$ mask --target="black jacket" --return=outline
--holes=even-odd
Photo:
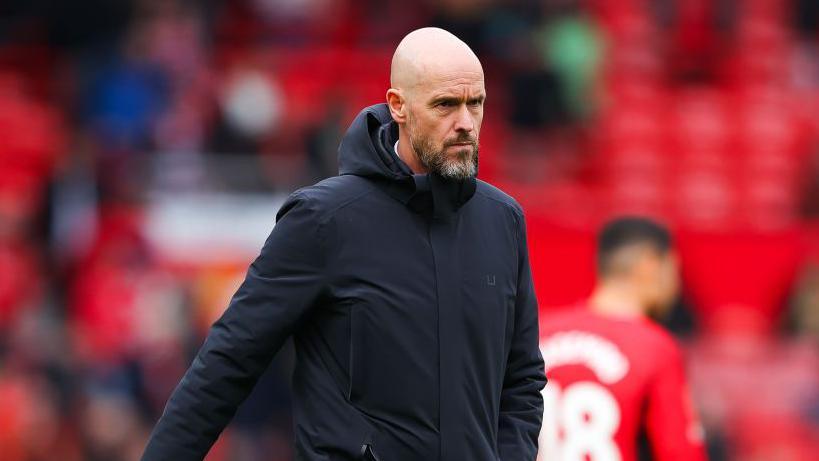
[[[293,380],[296,457],[300,460],[463,461],[529,461],[535,458],[543,408],[540,392],[546,382],[538,343],[537,307],[530,274],[522,209],[513,199],[487,183],[474,179],[458,182],[431,175],[414,175],[392,152],[397,130],[385,105],[368,107],[354,120],[339,149],[340,175],[293,193],[279,211],[276,225],[224,315],[213,326],[201,350],[169,400],[149,442],[143,460],[201,460],[286,338],[293,335],[298,358]]]

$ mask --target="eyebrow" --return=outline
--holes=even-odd
[[[441,103],[446,103],[459,104],[463,100],[461,97],[453,96],[437,96],[430,101],[430,105],[434,106]],[[482,94],[475,97],[469,98],[467,101],[468,103],[473,102],[483,102],[485,99],[485,94]]]

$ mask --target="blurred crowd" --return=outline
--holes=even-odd
[[[502,186],[522,201],[530,217],[533,261],[543,313],[582,296],[582,283],[559,283],[560,276],[581,280],[591,274],[567,233],[589,243],[593,226],[612,214],[631,212],[659,216],[679,231],[687,294],[668,324],[686,342],[696,403],[705,421],[712,460],[806,460],[819,449],[819,99],[819,9],[812,0],[734,0],[453,0],[416,2],[372,0],[75,0],[6,0],[0,4],[0,434],[0,460],[137,460],[153,423],[213,321],[225,307],[253,254],[202,263],[198,256],[216,248],[194,248],[190,254],[167,253],[147,235],[147,215],[155,202],[199,194],[281,194],[336,173],[335,150],[347,124],[362,107],[384,101],[393,46],[411,29],[431,24],[446,28],[471,44],[485,66],[489,99],[481,140],[481,178]],[[283,350],[208,459],[282,461],[292,459],[287,377],[293,351]]]

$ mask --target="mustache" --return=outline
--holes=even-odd
[[[460,135],[453,139],[446,140],[443,144],[445,148],[456,144],[460,144],[467,143],[473,146],[477,146],[478,142],[476,138],[468,134]]]

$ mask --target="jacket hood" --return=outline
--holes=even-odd
[[[435,173],[425,174],[414,174],[411,170],[394,152],[394,146],[398,138],[398,125],[393,121],[386,103],[364,108],[355,118],[342,140],[338,153],[339,175],[354,175],[371,179],[388,193],[418,212],[433,212],[436,218],[449,218],[474,195],[477,180],[473,177],[463,180],[445,178]]]
[[[407,165],[396,156],[393,150],[395,143],[398,139],[398,126],[392,119],[386,104],[380,104],[365,108],[356,117],[347,131],[339,148],[339,175],[351,174],[371,178],[380,178],[399,179],[413,174]]]

